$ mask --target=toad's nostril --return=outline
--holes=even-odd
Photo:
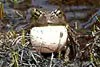
[[[47,23],[53,23],[49,20],[47,20]]]

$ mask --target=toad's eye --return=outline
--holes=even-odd
[[[57,9],[53,12],[56,16],[60,17],[62,14],[62,12],[58,9]]]
[[[38,18],[44,13],[40,10],[35,8],[33,8],[31,12],[32,17],[37,18]]]

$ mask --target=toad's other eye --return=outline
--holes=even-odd
[[[56,14],[61,14],[61,11],[57,9],[54,11]]]
[[[35,8],[32,8],[31,13],[32,17],[39,19],[38,18],[44,13],[40,10]]]
[[[60,17],[62,13],[59,9],[54,10],[56,11],[50,12],[54,15]]]
[[[32,12],[38,15],[42,14],[43,12],[35,8],[34,9],[33,7]]]

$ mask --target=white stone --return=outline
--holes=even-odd
[[[35,50],[39,52],[45,53],[49,53],[56,52],[62,49],[63,49],[63,48],[66,43],[68,36],[68,32],[65,26],[45,26],[43,27],[33,27],[30,32],[31,40],[32,45]]]

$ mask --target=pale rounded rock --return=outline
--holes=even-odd
[[[33,27],[30,32],[31,40],[32,45],[35,50],[42,53],[49,53],[56,52],[62,50],[66,43],[68,36],[68,32],[65,26],[46,26],[42,27]]]

